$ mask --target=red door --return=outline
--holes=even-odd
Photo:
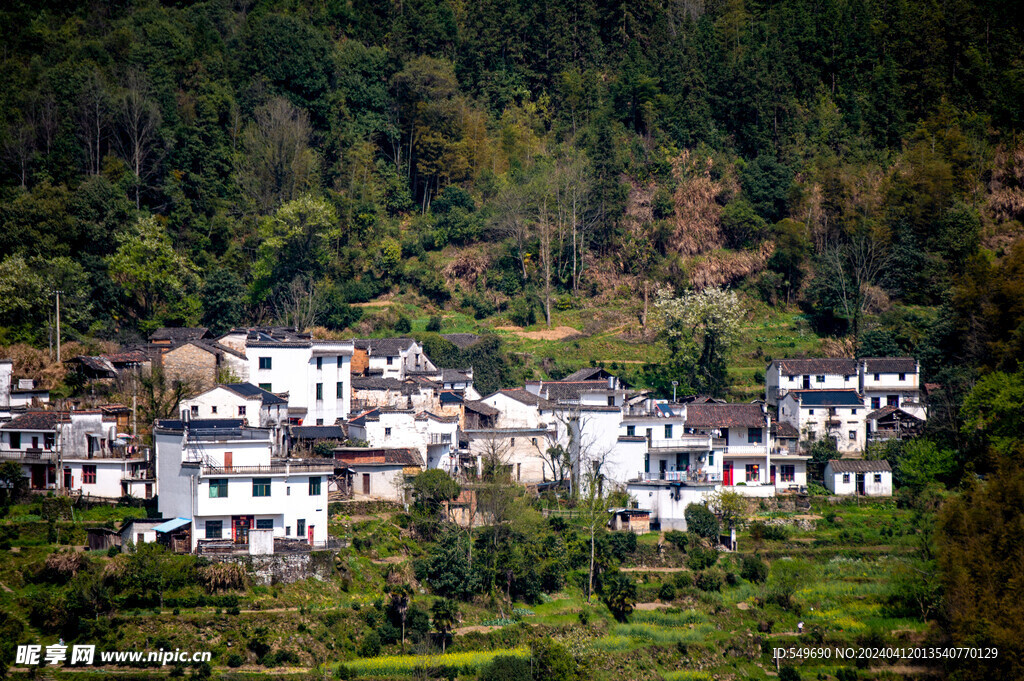
[[[726,486],[733,486],[733,466],[732,462],[723,462],[723,484]]]
[[[233,516],[232,521],[232,535],[233,543],[238,544],[248,544],[249,536],[249,531],[253,523],[253,516]]]
[[[770,481],[772,485],[776,485],[776,467],[777,466],[774,465],[770,466]]]
[[[224,452],[224,468],[227,470],[231,470],[233,467],[233,452]]]
[[[314,541],[314,525],[309,525],[307,529],[308,542],[312,545]]]

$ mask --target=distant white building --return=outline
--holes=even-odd
[[[776,406],[787,393],[793,390],[857,390],[859,386],[859,370],[857,361],[849,358],[805,358],[803,359],[782,359],[772,361],[767,367],[765,376],[766,400],[769,405]]]
[[[891,496],[893,488],[891,467],[886,460],[836,459],[828,462],[825,467],[824,480],[826,488],[836,495]]]
[[[418,452],[412,448],[370,447],[339,447],[334,450],[336,460],[343,469],[347,487],[353,499],[371,499],[391,501],[402,503],[406,502],[406,481],[423,471],[423,461]]]
[[[832,439],[839,451],[845,453],[855,453],[863,451],[866,441],[865,417],[867,411],[863,405],[863,400],[856,390],[795,390],[787,393],[780,403],[778,419],[795,427],[804,441]]]
[[[37,408],[41,407],[49,402],[49,390],[37,388],[32,379],[14,379],[12,359],[0,359],[0,422],[10,419],[16,414],[32,408]]]
[[[864,406],[873,412],[884,407],[897,407],[923,421],[927,416],[920,384],[920,364],[912,357],[899,357],[897,358],[864,358],[860,360],[860,391],[864,399]]]
[[[455,416],[441,416],[428,411],[416,411],[382,407],[370,409],[348,421],[348,437],[353,441],[363,440],[370,448],[381,449],[407,448],[416,450],[427,468],[441,468],[451,473],[455,465],[452,457],[458,445],[459,418]]]
[[[351,341],[299,340],[282,340],[259,338],[246,340],[246,354],[249,364],[249,381],[265,391],[281,395],[286,393],[290,417],[294,422],[306,425],[332,425],[347,418],[351,410],[351,361],[354,349]]]
[[[32,490],[51,490],[62,489],[104,499],[115,499],[125,496],[149,498],[155,494],[155,482],[148,462],[148,449],[129,444],[117,430],[116,417],[97,410],[76,411],[29,411],[0,426],[0,460],[18,460]]]
[[[159,511],[163,517],[187,519],[194,551],[201,541],[229,542],[238,547],[249,546],[249,530],[272,530],[272,537],[304,540],[314,545],[325,545],[327,538],[327,503],[328,481],[335,469],[332,462],[277,459],[272,456],[272,436],[269,430],[246,427],[241,419],[202,420],[158,420],[154,427],[157,478],[160,482]]]
[[[354,341],[353,375],[376,376],[387,378],[405,379],[408,374],[438,372],[437,368],[425,354],[421,345],[413,338],[383,338],[379,339],[358,339]]]
[[[273,432],[274,456],[284,456],[288,451],[287,428],[289,420],[288,400],[248,383],[219,385],[192,398],[181,400],[178,409],[183,418],[196,419],[242,419],[247,427],[266,428]]]

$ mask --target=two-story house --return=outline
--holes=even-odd
[[[859,370],[857,361],[849,358],[804,358],[773,360],[768,366],[765,373],[766,401],[770,406],[777,406],[779,402],[791,390],[839,390],[859,388]]]
[[[0,359],[0,422],[10,419],[15,414],[34,408],[38,409],[49,402],[49,391],[35,386],[34,379],[14,379],[13,361],[9,359]]]
[[[865,419],[867,410],[862,397],[854,390],[797,390],[788,392],[779,405],[778,421],[787,423],[796,428],[802,441],[811,441],[828,438],[833,440],[838,450],[843,453],[856,453],[862,451],[866,443]]]
[[[422,347],[414,338],[382,338],[380,339],[355,339],[354,344],[354,352],[352,362],[352,375],[379,376],[387,378],[405,379],[408,373],[436,372],[437,368],[425,354]]]
[[[418,411],[386,407],[380,407],[367,410],[353,418],[347,424],[348,436],[351,441],[364,441],[368,447],[375,449],[397,448],[412,449],[418,452],[428,468],[440,468],[451,473],[457,464],[454,457],[458,444],[459,417],[438,415],[428,411]]]
[[[98,410],[75,411],[32,411],[21,414],[0,427],[0,460],[13,460],[19,462],[32,490],[62,489],[104,499],[115,499],[125,496],[148,498],[155,494],[155,482],[150,471],[147,448],[132,445],[118,432],[116,415]]]
[[[911,357],[884,357],[880,358],[864,358],[859,360],[860,372],[860,381],[859,390],[864,399],[864,406],[873,412],[884,407],[897,407],[920,420],[926,419],[927,415],[919,381],[920,373],[920,366],[918,361]]]
[[[249,383],[220,385],[179,403],[179,413],[186,412],[183,416],[192,419],[216,419],[235,418],[242,419],[246,426],[271,429],[273,436],[274,447],[272,454],[276,456],[284,456],[288,451],[288,434],[289,414],[287,400]]]
[[[160,482],[159,509],[162,517],[188,519],[193,551],[204,541],[232,544],[243,548],[249,544],[249,530],[271,530],[274,538],[304,540],[314,545],[325,545],[327,540],[327,502],[328,480],[336,472],[332,461],[279,459],[272,456],[272,435],[270,430],[249,427],[237,419],[158,420],[154,427],[157,478]]]

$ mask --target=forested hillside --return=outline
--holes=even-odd
[[[1024,192],[1022,17],[1011,2],[670,2],[263,2],[223,0],[199,3],[8,2],[0,17],[3,44],[0,101],[4,158],[0,210],[0,343],[52,341],[53,290],[63,290],[65,338],[131,341],[158,326],[282,322],[349,333],[402,330],[404,311],[358,304],[399,300],[426,315],[527,325],[563,311],[594,319],[598,309],[615,309],[622,333],[643,339],[657,290],[738,288],[747,310],[800,311],[815,333],[840,339],[838,347],[874,353],[912,352],[923,359],[928,379],[954,385],[947,369],[1014,368],[1021,345]],[[721,390],[680,371],[685,386]]]

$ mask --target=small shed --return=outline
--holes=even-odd
[[[120,532],[122,546],[126,546],[129,544],[135,544],[148,543],[157,541],[156,527],[164,523],[168,520],[164,518],[136,518],[127,520],[121,527]]]
[[[112,547],[121,547],[121,537],[119,533],[112,529],[104,528],[87,528],[87,546],[90,551],[105,551]]]
[[[650,531],[650,511],[646,510],[625,508],[613,508],[608,511],[613,515],[608,524],[609,528],[614,531],[630,531],[640,535],[645,534]]]
[[[887,497],[892,496],[892,470],[887,460],[836,459],[828,462],[825,467],[824,480],[826,488],[838,495],[857,495]]]
[[[184,518],[176,518],[167,521],[153,528],[157,535],[157,541],[166,545],[174,552],[187,553],[191,551],[191,528],[192,520]]]

